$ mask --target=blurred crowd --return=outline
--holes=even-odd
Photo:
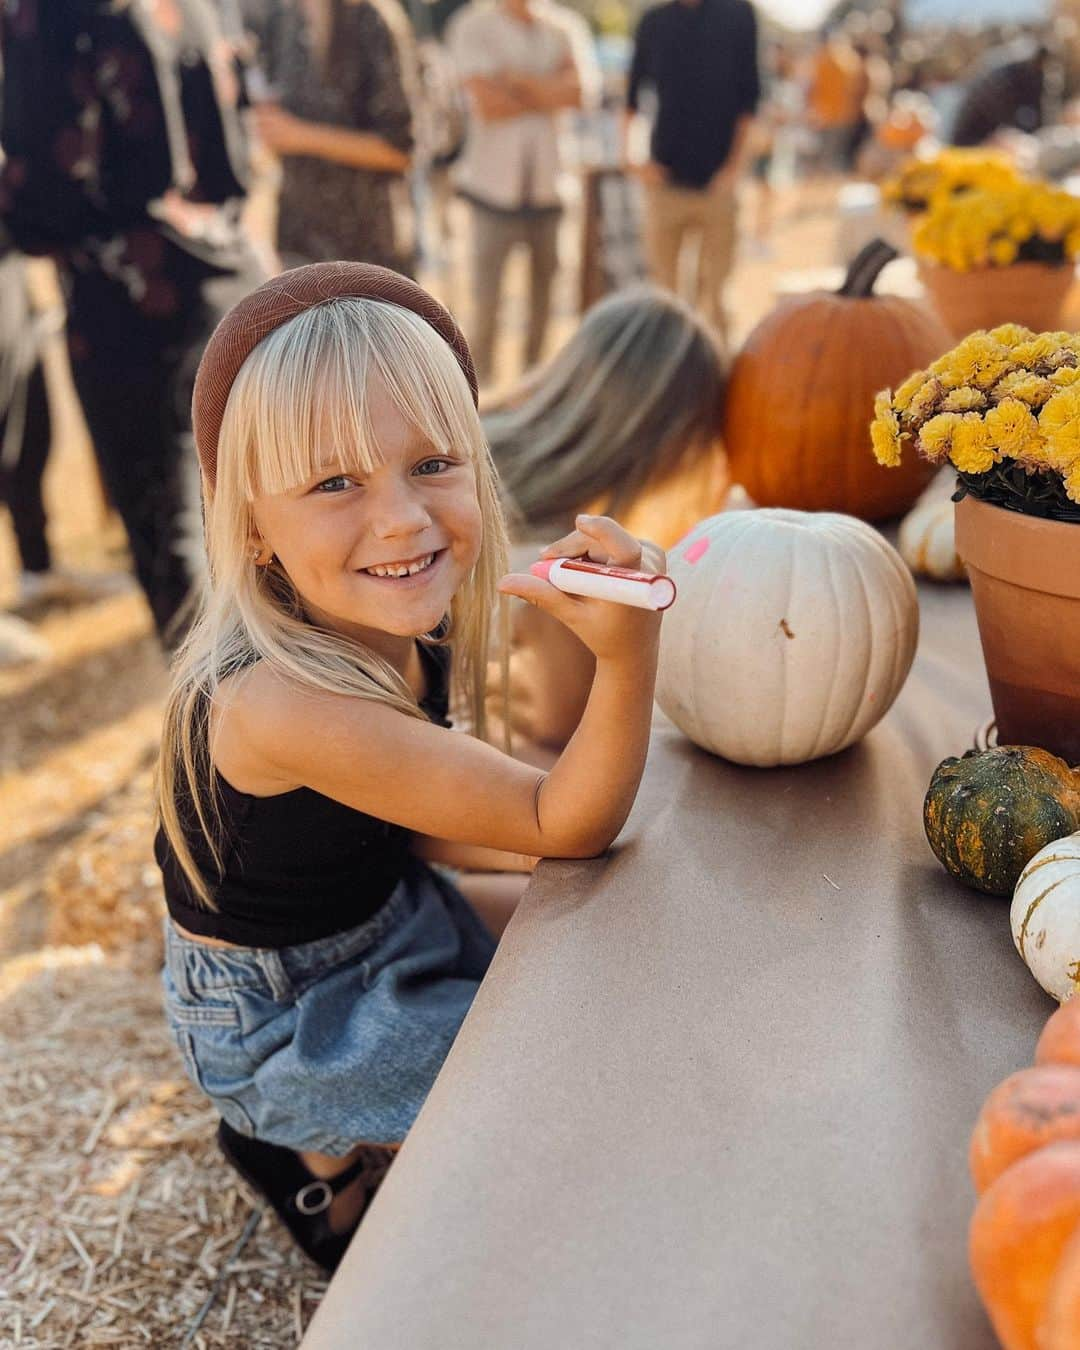
[[[482,385],[500,384],[487,419],[513,514],[545,526],[588,504],[632,505],[677,473],[701,473],[703,515],[720,493],[718,411],[726,358],[724,290],[737,256],[769,253],[776,195],[807,181],[882,180],[906,157],[938,143],[999,143],[1042,172],[1065,177],[1080,161],[1080,26],[1064,4],[1029,25],[959,27],[909,23],[902,3],[841,4],[821,31],[793,34],[762,18],[747,0],[672,0],[632,13],[613,0],[582,13],[554,0],[441,0],[407,9],[396,0],[7,0],[0,21],[3,61],[0,191],[0,497],[10,515],[20,566],[14,611],[101,595],[117,578],[65,570],[53,559],[41,485],[53,434],[41,355],[44,342],[62,330],[105,497],[125,527],[134,572],[166,648],[182,633],[197,565],[198,487],[189,416],[191,384],[204,343],[223,310],[268,274],[303,262],[348,257],[432,280],[467,258],[468,294],[462,308]],[[561,268],[596,269],[596,251],[607,252],[587,299],[627,283],[650,281],[588,316],[570,348],[547,361],[553,289]],[[499,366],[508,258],[519,249],[527,258],[528,293],[519,371]],[[31,625],[11,613],[0,616],[0,659],[34,659],[46,653]],[[62,282],[63,306],[36,304],[26,283],[26,258],[51,257]],[[609,411],[636,393],[668,411],[623,433]],[[568,201],[586,209],[580,257],[560,257]],[[686,406],[690,387],[708,388],[707,406]],[[467,248],[454,248],[457,225],[467,231]],[[272,218],[249,203],[272,200]]]

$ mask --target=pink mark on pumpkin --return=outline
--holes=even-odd
[[[710,546],[710,542],[708,538],[700,538],[690,545],[686,550],[683,556],[685,562],[692,565],[696,563],[708,550]]]

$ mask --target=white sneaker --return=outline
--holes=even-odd
[[[52,653],[51,646],[25,621],[10,614],[0,614],[0,667],[11,666],[48,659]]]
[[[61,568],[55,568],[45,572],[22,572],[19,581],[17,603],[19,607],[52,602],[73,604],[90,602],[130,590],[134,583],[127,573],[93,573]]]

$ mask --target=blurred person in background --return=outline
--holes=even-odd
[[[513,547],[510,563],[519,571],[537,558],[539,545],[572,529],[577,513],[614,513],[666,549],[702,518],[720,509],[727,488],[726,463],[720,445],[720,414],[727,370],[718,336],[696,312],[667,291],[643,285],[615,293],[590,308],[573,337],[554,358],[481,414],[502,485]],[[577,726],[591,686],[594,658],[572,634],[530,605],[514,605],[510,661],[512,731],[534,747],[561,749]]]
[[[1045,43],[1033,37],[1023,37],[995,47],[986,54],[965,86],[953,116],[947,138],[952,145],[963,146],[981,145],[1001,130],[1012,129],[1030,134],[1059,119],[1064,91],[1064,73],[1059,56]]]
[[[850,169],[856,149],[865,131],[865,102],[870,90],[869,76],[863,55],[843,30],[839,29],[827,35],[820,44],[812,61],[807,103],[809,118],[819,136],[822,165],[827,171],[843,173]]]
[[[493,5],[474,0],[456,14],[446,29],[448,46],[469,101],[470,114],[464,148],[453,175],[457,191],[468,203],[471,215],[473,314],[470,341],[479,380],[486,384],[492,377],[502,279],[508,255],[517,244],[529,252],[529,309],[524,358],[529,367],[541,357],[549,321],[552,287],[558,267],[557,236],[561,211],[559,113],[588,106],[598,90],[599,78],[588,28],[578,14],[549,0],[499,0]]]
[[[4,68],[2,137],[7,158],[0,172],[0,216],[19,249],[52,256],[58,265],[68,307],[68,345],[74,379],[106,490],[127,531],[136,573],[163,643],[173,645],[181,635],[193,584],[192,538],[198,536],[196,464],[190,430],[190,392],[198,357],[223,308],[260,277],[249,246],[231,208],[244,194],[245,142],[237,112],[238,86],[232,55],[208,0],[71,0],[47,7],[34,0],[8,0],[0,16]]]
[[[645,13],[637,29],[627,91],[627,142],[633,118],[647,97],[655,109],[648,162],[633,167],[645,184],[646,244],[652,281],[677,292],[684,245],[695,240],[699,247],[690,294],[701,311],[722,333],[727,329],[722,293],[734,261],[737,221],[736,187],[748,149],[748,134],[760,94],[756,17],[749,0],[671,0]]]
[[[266,0],[260,12],[247,11],[258,42],[258,66],[263,79],[252,89],[259,137],[282,159],[282,176],[278,204],[277,246],[286,265],[343,259],[373,263],[411,275],[415,265],[415,233],[406,178],[414,143],[413,106],[418,87],[415,45],[410,24],[397,0]]]
[[[62,312],[35,317],[28,292],[25,257],[10,248],[0,260],[0,500],[10,511],[20,568],[17,602],[21,604],[38,599],[46,578],[55,576],[48,539],[42,485],[51,439],[51,424],[41,349],[47,326],[59,333],[63,324]]]

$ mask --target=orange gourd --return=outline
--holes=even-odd
[[[1080,995],[1066,1002],[1051,1015],[1038,1041],[1035,1067],[1017,1072],[996,1087],[985,1102],[973,1132],[969,1156],[972,1177],[981,1197],[972,1220],[969,1237],[969,1258],[976,1285],[1005,1350],[1080,1350]]]
[[[1035,1065],[1056,1064],[1080,1066],[1080,997],[1074,997],[1062,1004],[1049,1019],[1038,1041],[1035,1054]]]
[[[1057,1140],[1067,1139],[1080,1140],[1080,1067],[1052,1064],[1022,1070],[998,1085],[984,1104],[973,1133],[969,1154],[971,1175],[977,1192],[981,1194],[1012,1164],[1023,1156]]]
[[[904,297],[874,294],[873,287],[883,266],[897,255],[890,245],[876,239],[856,257],[839,292],[817,291],[783,300],[750,334],[734,362],[726,394],[723,434],[733,481],[741,483],[760,506],[844,512],[871,521],[898,516],[910,508],[935,470],[915,454],[905,455],[899,468],[882,468],[873,457],[868,430],[876,394],[930,363],[955,344],[933,311]]]
[[[1041,1350],[1080,1350],[1080,1228],[1072,1235],[1065,1247],[1048,1291],[1041,1330]]]
[[[1065,1249],[1080,1224],[1080,1141],[1055,1142],[1025,1156],[1005,1170],[982,1196],[972,1220],[969,1238],[969,1257],[975,1284],[1004,1350],[1045,1350],[1039,1338],[1047,1299]]]

